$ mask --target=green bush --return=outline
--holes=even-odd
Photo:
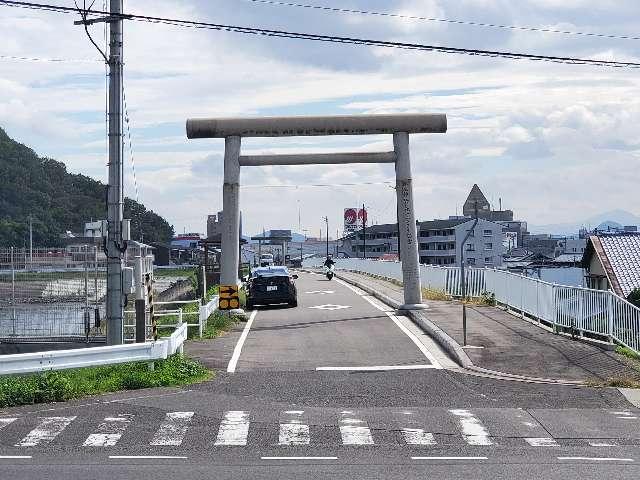
[[[638,307],[640,307],[640,288],[634,288],[629,294],[627,298],[628,301],[634,305]]]
[[[64,401],[89,395],[117,391],[166,386],[179,386],[207,380],[212,373],[199,363],[180,355],[175,355],[166,359],[155,362],[155,369],[150,371],[147,362],[132,363],[50,372],[40,374],[23,376],[0,377],[0,408],[13,406]]]

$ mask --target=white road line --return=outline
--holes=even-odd
[[[10,417],[6,417],[4,418],[0,418],[0,430],[5,427],[17,420],[17,418],[12,418],[14,417],[8,418]]]
[[[98,427],[96,433],[90,434],[82,446],[95,447],[106,447],[115,446],[130,423],[133,417],[131,414],[121,414],[115,417],[106,417],[103,422]]]
[[[569,461],[573,460],[596,461],[613,461],[628,462],[632,462],[635,460],[631,458],[624,458],[602,457],[579,457],[556,457],[560,460],[569,460]]]
[[[537,447],[560,447],[556,440],[550,437],[529,437],[524,439],[530,446]]]
[[[343,445],[373,445],[374,443],[370,430],[366,422],[362,420],[353,417],[353,412],[349,411],[341,412],[341,417],[339,421],[339,427],[342,439]]]
[[[234,349],[232,357],[229,363],[227,368],[227,372],[234,373],[240,356],[243,345],[247,337],[255,317],[257,313],[257,310],[253,310]]]
[[[176,456],[154,455],[137,455],[139,456],[131,455],[110,455],[109,458],[112,459],[188,459],[188,456]]]
[[[367,293],[359,288],[355,287],[344,281],[336,278],[336,282],[346,287],[352,291],[357,295],[359,296],[363,296],[367,295]]]
[[[621,419],[625,419],[634,420],[639,418],[636,416],[618,416],[616,418]]]
[[[438,367],[431,365],[393,365],[391,366],[356,366],[352,367],[344,366],[331,367],[333,366],[321,367],[316,367],[316,371],[378,371],[401,370],[435,369]]]
[[[165,419],[149,444],[154,446],[165,445],[177,446],[181,445],[185,434],[186,434],[189,424],[195,412],[167,412]]]
[[[402,428],[402,434],[406,443],[410,445],[437,445],[433,433],[425,432],[424,429],[416,428]]]
[[[302,423],[301,418],[303,414],[303,411],[287,411],[282,413],[282,419],[284,423],[280,423],[279,436],[279,445],[308,445],[310,442],[310,430],[308,425]]]
[[[244,411],[226,411],[224,417],[221,422],[216,440],[214,445],[237,445],[241,446],[246,445],[247,441],[249,426],[248,413]]]
[[[590,441],[589,444],[590,446],[595,447],[614,447],[618,446],[616,443],[612,442],[592,441]]]
[[[0,459],[30,459],[33,457],[30,455],[0,455]]]
[[[415,456],[410,458],[413,460],[486,460],[489,458],[485,456]]]
[[[336,456],[280,456],[264,456],[260,458],[263,460],[336,460],[339,458]]]
[[[51,441],[63,431],[76,417],[75,415],[70,417],[42,417],[40,422],[37,427],[27,434],[28,435],[14,445],[18,447],[29,447],[38,445],[42,443],[47,443]]]
[[[385,313],[405,335],[407,335],[423,354],[432,364],[437,369],[442,369],[442,367],[435,357],[419,339],[419,338],[403,325],[395,315],[369,296],[363,296],[362,298],[379,310]]]
[[[448,411],[458,417],[463,436],[468,445],[485,446],[493,445],[488,433],[481,421],[473,414],[469,410],[461,409],[453,409]]]

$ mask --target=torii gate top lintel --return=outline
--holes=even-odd
[[[396,186],[399,238],[403,275],[404,303],[402,309],[423,309],[420,278],[417,235],[413,199],[413,192],[409,148],[409,133],[444,133],[448,130],[446,114],[390,114],[386,115],[361,115],[229,118],[189,119],[186,124],[187,138],[225,138],[224,168],[221,285],[238,285],[240,207],[239,206],[240,172],[242,166],[333,164],[358,163],[395,163]],[[252,155],[241,156],[241,137],[323,136],[340,135],[369,135],[373,134],[393,134],[393,152],[356,152],[321,154]]]
[[[188,119],[186,125],[188,139],[205,138],[224,138],[232,136],[249,137],[312,136],[391,134],[401,132],[410,134],[417,133],[445,133],[447,129],[447,119],[445,114],[375,114],[371,115],[305,116],[226,118]]]

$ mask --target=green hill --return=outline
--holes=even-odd
[[[13,140],[0,127],[0,247],[28,247],[29,237],[29,215],[33,217],[33,228],[34,246],[51,247],[63,245],[59,236],[67,231],[82,232],[85,221],[106,219],[106,185],[84,175],[68,173],[63,163],[47,158],[41,158],[31,149]],[[164,218],[127,197],[124,202],[124,217],[132,219],[132,239],[139,240],[143,234],[144,243],[169,241],[175,230]]]

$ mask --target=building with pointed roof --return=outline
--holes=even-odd
[[[640,288],[640,233],[619,233],[617,234],[603,234],[593,235],[589,237],[582,261],[582,265],[587,271],[586,278],[588,287],[603,290],[611,290],[618,295],[626,298],[633,289]]]

